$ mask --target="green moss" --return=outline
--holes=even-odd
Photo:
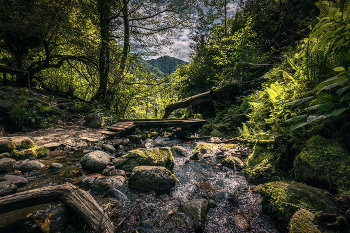
[[[259,186],[259,192],[263,198],[262,204],[263,206],[263,212],[269,215],[275,222],[277,226],[283,230],[287,230],[290,220],[295,212],[300,209],[306,209],[310,211],[315,213],[320,211],[327,212],[331,213],[337,210],[335,206],[332,199],[327,191],[320,189],[301,184],[296,183],[292,184],[281,182],[272,182]]]
[[[314,223],[314,215],[310,212],[306,210],[302,209],[301,209],[294,214],[290,222],[290,228],[289,233],[320,233],[320,231]]]
[[[274,161],[274,149],[265,145],[257,144],[254,146],[254,150],[252,154],[248,157],[247,164],[245,171],[246,176],[249,182],[253,184],[259,184],[271,181],[272,178],[275,170]]]
[[[161,148],[141,149],[131,150],[125,155],[114,160],[114,163],[117,168],[127,171],[131,171],[137,166],[161,166],[165,167],[170,170],[173,170],[174,166],[174,159],[171,152],[170,148],[166,147]]]
[[[237,170],[241,170],[244,166],[243,162],[237,157],[233,156],[229,156],[225,158],[222,162],[223,165],[232,169]]]
[[[210,151],[214,149],[214,146],[212,144],[204,143],[200,143],[193,149],[192,154],[193,155],[189,158],[192,160],[199,160],[200,155],[203,154],[208,153],[206,152]]]
[[[47,156],[49,154],[50,150],[44,147],[35,145],[34,147],[28,149],[18,150],[12,150],[10,153],[11,157],[15,159],[34,158],[39,158]]]
[[[221,144],[220,146],[219,144],[219,149],[222,151],[226,151],[231,149],[235,149],[238,148],[238,144]]]
[[[340,193],[350,194],[350,153],[346,150],[336,141],[326,139],[320,136],[314,136],[308,141],[306,146],[296,158],[294,162],[294,166],[295,176],[297,180],[307,183],[311,183],[319,187],[333,189],[337,188]]]

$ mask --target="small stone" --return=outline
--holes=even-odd
[[[17,187],[16,185],[11,183],[7,181],[1,181],[0,184],[0,197],[3,196],[9,195],[15,193],[17,191]]]
[[[126,174],[125,171],[117,169],[111,171],[105,174],[108,176],[124,176],[125,178]]]
[[[220,203],[224,203],[228,202],[233,204],[236,205],[238,204],[238,197],[235,195],[231,193],[224,191],[217,193],[214,198],[215,202]]]
[[[13,168],[13,167],[16,162],[16,160],[9,158],[4,158],[0,159],[0,173],[5,173],[10,172]]]
[[[57,169],[63,168],[63,165],[59,163],[52,163],[50,166],[50,168]]]
[[[130,135],[129,138],[132,143],[137,144],[142,144],[142,135]]]
[[[110,177],[105,177],[97,179],[95,182],[95,183],[101,187],[112,187],[116,189],[120,189],[124,184],[126,179],[122,176],[108,176]]]
[[[180,146],[175,146],[171,148],[171,151],[173,155],[174,156],[187,157],[188,155],[187,151],[184,147]]]
[[[115,147],[109,144],[104,144],[102,147],[103,149],[107,151],[107,152],[114,153],[116,152],[116,149],[114,148]]]
[[[218,205],[217,204],[214,200],[210,199],[208,202],[210,208],[214,208]]]
[[[22,187],[26,185],[27,183],[28,185],[28,180],[25,178],[20,176],[14,175],[6,175],[2,177],[1,176],[0,181],[6,181],[16,185],[18,187]]]
[[[61,144],[62,143],[58,143],[52,142],[50,143],[44,144],[43,147],[45,147],[49,149],[50,150],[54,150],[58,148]]]
[[[103,175],[105,175],[110,172],[116,169],[115,168],[114,166],[108,166],[100,173]]]
[[[10,153],[9,152],[5,152],[0,154],[0,159],[3,158],[9,158],[10,157]]]
[[[183,212],[193,219],[194,221],[196,231],[204,231],[206,221],[208,212],[209,212],[209,205],[207,200],[205,199],[196,199],[181,204],[179,208],[179,210]]]

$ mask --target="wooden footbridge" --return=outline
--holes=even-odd
[[[202,126],[207,120],[195,119],[124,119],[117,123],[109,127],[104,131],[99,131],[104,134],[111,136],[115,136],[126,133],[133,130],[137,128],[142,129],[164,129],[170,127],[184,127],[189,128]]]

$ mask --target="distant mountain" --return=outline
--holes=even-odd
[[[157,70],[167,75],[173,73],[176,69],[176,67],[180,64],[187,64],[188,62],[183,61],[183,60],[168,56],[163,56],[156,59],[146,60],[144,61],[146,62],[152,66]],[[154,73],[158,73],[160,72],[156,72]]]

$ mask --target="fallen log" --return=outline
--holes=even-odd
[[[109,217],[97,203],[89,193],[78,188],[71,184],[65,184],[63,185],[51,186],[17,193],[0,198],[0,215],[15,210],[21,209],[23,208],[41,204],[45,204],[59,201],[68,207],[85,220],[86,224],[90,227],[93,232],[114,233],[114,227]]]

